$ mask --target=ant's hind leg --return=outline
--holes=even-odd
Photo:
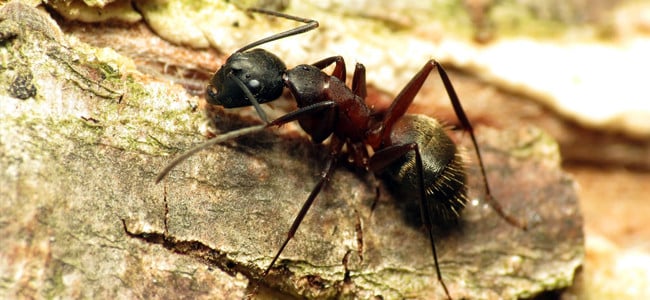
[[[452,84],[446,72],[439,63],[433,61],[429,62],[433,62],[437,69],[456,115],[463,127],[469,134],[473,144],[480,168],[486,195],[486,200],[500,217],[513,226],[526,230],[527,229],[527,225],[525,221],[521,221],[512,216],[506,214],[499,202],[494,199],[491,192],[482,158],[474,132],[473,128],[465,113],[460,101]]]
[[[442,277],[438,262],[438,258],[433,235],[433,221],[431,216],[429,204],[426,198],[423,164],[418,144],[416,143],[406,143],[404,144],[399,144],[386,147],[376,152],[371,159],[368,167],[374,172],[379,172],[387,167],[396,160],[401,158],[411,151],[415,152],[415,170],[417,174],[417,183],[418,187],[421,219],[426,229],[428,234],[437,276],[440,283],[441,284],[448,299],[451,299],[449,291]]]
[[[367,139],[370,144],[376,146],[380,145],[389,141],[390,134],[395,123],[404,115],[423,85],[430,73],[437,64],[434,60],[430,60],[420,69],[402,89],[396,97],[384,115],[382,121],[377,123],[371,131]]]

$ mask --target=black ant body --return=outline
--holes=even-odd
[[[330,57],[309,65],[300,65],[289,70],[278,57],[263,49],[250,49],[265,43],[312,30],[318,27],[317,21],[259,9],[249,10],[305,23],[298,27],[254,42],[236,51],[216,73],[208,85],[206,97],[209,103],[227,108],[253,105],[265,124],[240,129],[223,134],[191,149],[175,159],[158,175],[156,182],[162,180],[173,167],[195,153],[213,145],[274,126],[279,126],[296,120],[315,143],[321,143],[329,137],[329,156],[320,178],[295,218],[286,238],[262,276],[267,275],[295,233],[320,191],[332,175],[339,158],[346,155],[356,167],[377,173],[385,172],[406,192],[419,200],[422,221],[428,232],[437,275],[447,297],[451,298],[440,272],[432,230],[433,224],[453,222],[459,218],[459,214],[466,204],[466,180],[462,160],[454,144],[437,120],[421,115],[406,115],[406,111],[428,76],[434,69],[438,71],[458,119],[470,136],[478,158],[487,200],[499,215],[513,225],[524,228],[517,220],[505,214],[498,203],[492,199],[478,147],[471,125],[464,112],[458,97],[444,69],[435,60],[429,60],[401,91],[385,113],[374,112],[365,102],[366,92],[365,67],[357,63],[352,78],[351,88],[345,85],[346,73],[343,57],[338,56]],[[278,99],[281,95],[284,87],[288,88],[296,101],[298,109],[269,122],[260,104]],[[331,75],[321,70],[333,64],[334,68]],[[373,154],[369,154],[368,147],[372,148]]]

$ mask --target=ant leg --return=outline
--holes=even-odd
[[[412,78],[400,92],[395,99],[389,108],[383,120],[379,125],[380,127],[375,130],[376,134],[380,134],[381,141],[387,141],[393,125],[404,115],[423,85],[433,68],[437,67],[437,62],[433,60],[429,60]]]
[[[431,218],[429,204],[426,200],[426,196],[424,178],[423,164],[419,148],[417,143],[408,143],[389,146],[376,152],[371,159],[369,166],[372,171],[377,172],[382,170],[396,160],[404,156],[410,151],[415,151],[416,168],[420,197],[420,212],[422,221],[426,228],[428,233],[437,276],[443,288],[448,299],[452,299],[446,285],[443,280],[439,266],[437,254],[434,241],[433,230],[433,221]]]
[[[344,284],[348,284],[351,283],[350,272],[350,271],[348,268],[349,258],[352,252],[352,250],[348,250],[344,256],[342,260],[342,263],[344,267],[344,277],[343,282]]]
[[[366,83],[366,72],[364,64],[357,63],[355,66],[355,70],[353,76],[351,88],[355,95],[356,95],[363,99],[367,98]]]
[[[433,63],[437,68],[439,74],[442,80],[443,84],[450,99],[456,115],[464,128],[469,134],[473,144],[478,160],[486,194],[486,200],[492,207],[498,215],[513,226],[526,230],[527,229],[527,225],[525,221],[521,221],[505,213],[501,205],[493,198],[487,179],[487,177],[482,158],[474,132],[473,128],[470,123],[463,109],[459,99],[447,74],[440,64],[434,61]]]
[[[360,214],[355,208],[356,222],[355,227],[355,231],[357,235],[357,252],[359,256],[361,262],[363,262],[364,257],[363,256],[364,249],[363,234],[363,226]]]
[[[319,24],[316,20],[308,19],[290,15],[274,11],[267,10],[258,8],[251,8],[247,11],[254,12],[279,17],[303,23],[305,24],[295,28],[282,32],[275,34],[251,43],[234,52],[243,52],[247,50],[266,43],[287,37],[307,32],[317,28]]]
[[[322,70],[323,69],[329,66],[333,63],[335,63],[335,68],[331,75],[337,78],[343,82],[345,82],[346,78],[346,68],[343,56],[332,56],[319,61],[312,64],[314,66]]]
[[[431,71],[435,68],[437,69],[455,112],[457,117],[466,131],[469,132],[478,160],[483,179],[483,183],[486,193],[486,200],[501,218],[512,225],[521,228],[525,230],[527,226],[524,222],[521,222],[513,217],[506,214],[499,203],[493,199],[489,186],[482,158],[473,129],[461,105],[460,101],[446,72],[438,62],[434,60],[429,60],[415,76],[411,79],[394,100],[387,112],[382,122],[377,125],[373,130],[372,135],[369,140],[372,144],[378,144],[382,141],[389,141],[389,136],[393,126],[405,113],[427,78]]]
[[[327,100],[329,101],[318,102],[298,109],[281,116],[269,123],[269,126],[273,125],[280,126],[289,122],[294,121],[307,116],[318,113],[328,110],[334,109],[338,105],[335,101]]]
[[[402,157],[413,149],[403,146],[408,144],[400,144],[398,145],[392,145],[381,149],[375,152],[373,156],[370,158],[369,165],[369,170],[375,173],[381,173],[385,168],[398,159]]]
[[[320,192],[322,188],[330,178],[334,171],[339,154],[344,144],[344,143],[337,138],[333,137],[331,141],[329,158],[326,163],[324,170],[321,174],[321,178],[311,192],[309,196],[302,206],[291,226],[284,241],[269,265],[263,273],[262,275],[262,279],[267,276],[273,266],[285,248],[288,243],[293,237],[306,214],[312,205],[316,197]]]
[[[346,69],[344,59],[342,56],[332,56],[334,57],[329,57],[312,64],[314,66],[322,70],[327,67],[333,63],[335,63],[335,68],[331,75],[337,78],[343,82],[347,81],[346,80]],[[367,95],[366,88],[366,73],[364,64],[357,63],[355,66],[355,70],[353,75],[352,84],[352,90],[354,94],[364,99],[365,99]]]
[[[373,216],[372,215],[376,207],[379,202],[380,196],[381,195],[380,188],[381,187],[377,186],[375,188],[375,199],[374,199],[370,209],[370,214],[369,218]]]

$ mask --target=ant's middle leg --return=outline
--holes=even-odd
[[[314,201],[327,181],[330,179],[336,166],[336,163],[344,143],[337,138],[333,137],[330,143],[330,151],[328,160],[319,180],[302,206],[291,226],[287,234],[287,236],[273,258],[271,262],[262,274],[262,279],[267,276],[271,269],[274,265],[290,240],[292,239]]]

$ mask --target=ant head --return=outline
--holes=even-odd
[[[263,103],[275,100],[281,96],[283,89],[283,83],[282,76],[286,70],[286,66],[278,57],[271,53],[262,49],[252,49],[254,50],[243,52],[236,52],[230,56],[226,62],[215,74],[211,80],[206,92],[206,98],[209,103],[222,106],[228,108],[248,106],[252,104],[247,94],[254,96],[258,103]],[[250,93],[244,92],[245,87]]]

